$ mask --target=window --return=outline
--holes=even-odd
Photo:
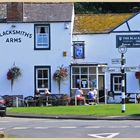
[[[121,76],[114,76],[113,79],[113,91],[117,93],[118,91],[120,94],[121,90]]]
[[[96,67],[92,66],[94,67],[90,66],[73,66],[72,69],[72,88],[78,88],[79,86],[83,88],[87,88],[96,87],[96,80],[97,82],[96,77]]]
[[[111,91],[115,91],[113,92],[117,94],[116,95],[122,94],[121,93],[121,86],[122,88],[121,83],[121,77],[122,79],[121,74],[117,74],[113,73],[115,74],[111,74]],[[126,82],[125,84],[125,92],[126,90]],[[125,76],[125,82],[126,80],[126,74]]]
[[[37,67],[36,65],[35,70],[35,81],[36,85],[35,83],[35,89],[39,88],[37,89],[41,90],[45,90],[46,88],[50,89],[50,67],[45,66],[47,67],[40,67],[42,66]]]
[[[35,25],[35,49],[38,50],[49,50],[50,48],[50,26],[48,25]]]
[[[84,41],[74,41],[73,44],[73,55],[74,59],[83,59],[85,57],[84,46],[85,46]]]

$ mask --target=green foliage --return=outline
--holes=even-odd
[[[138,2],[81,2],[79,3],[75,3],[75,13],[78,14],[84,14],[82,13],[87,14],[88,12],[88,14],[92,13],[96,14],[101,13],[129,13],[136,12],[140,11],[140,3]]]

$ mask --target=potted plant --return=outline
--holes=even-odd
[[[20,68],[14,65],[14,66],[9,69],[7,73],[7,79],[11,81],[11,90],[12,90],[14,82],[20,75],[21,77],[21,72]]]
[[[57,82],[58,86],[59,94],[60,94],[61,87],[61,83],[68,75],[68,69],[64,67],[62,66],[64,65],[61,66],[57,69],[53,75],[53,79]]]

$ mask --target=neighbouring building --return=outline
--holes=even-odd
[[[104,103],[105,98],[108,93],[108,91],[112,91],[113,95],[109,102],[113,102],[120,103],[121,101],[121,69],[120,71],[121,64],[120,60],[121,56],[118,49],[122,44],[122,43],[127,47],[127,51],[124,55],[126,61],[125,66],[125,89],[126,93],[139,93],[140,89],[139,81],[135,75],[138,70],[139,72],[140,61],[139,63],[140,45],[140,25],[137,23],[140,19],[140,13],[136,14],[102,14],[80,15],[76,15],[75,20],[73,36],[73,49],[78,48],[83,51],[83,55],[79,56],[75,60],[75,54],[74,54],[72,66],[72,73],[71,78],[73,83],[71,87],[76,89],[76,84],[80,78],[81,83],[80,83],[83,88],[88,89],[94,86],[98,89],[99,95],[99,101]],[[136,95],[132,94],[133,98]]]
[[[68,77],[61,83],[61,93],[73,96],[76,89],[81,86],[85,93],[92,87],[96,87],[98,90],[100,102],[105,102],[105,98],[109,91],[113,91],[113,98],[108,101],[117,103],[121,101],[121,80],[120,61],[121,55],[118,51],[118,48],[123,44],[127,47],[127,51],[124,55],[126,60],[125,67],[126,74],[125,75],[125,91],[128,93],[136,93],[140,92],[139,78],[136,74],[140,69],[139,57],[140,51],[140,26],[138,21],[140,20],[140,14],[96,14],[74,15],[74,7],[73,3],[1,3],[0,22],[0,57],[1,61],[0,66],[0,95],[16,95],[20,94],[25,96],[34,95],[35,90],[38,88],[43,92],[47,88],[54,94],[58,93],[58,85],[53,79],[53,75],[57,68],[61,66],[67,67],[68,71]],[[12,90],[10,81],[6,77],[8,70],[14,65],[18,66],[21,70],[22,75],[14,81]]]

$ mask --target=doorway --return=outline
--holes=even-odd
[[[99,103],[103,103],[102,102],[104,103],[105,101],[105,97],[104,84],[104,75],[99,75],[98,78],[98,84],[99,98]]]

